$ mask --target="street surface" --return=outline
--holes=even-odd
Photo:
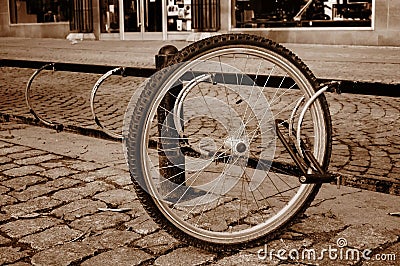
[[[162,231],[144,211],[133,190],[120,143],[64,132],[57,133],[53,130],[14,122],[2,122],[0,126],[0,191],[2,196],[0,202],[0,264],[15,265],[200,265],[268,265],[305,263],[309,265],[347,265],[362,262],[366,265],[397,265],[393,255],[400,255],[399,230],[399,217],[388,215],[397,211],[400,203],[398,196],[345,187],[338,190],[334,185],[324,185],[305,215],[278,239],[257,247],[240,251],[233,254],[213,253],[188,246]],[[342,250],[372,250],[367,259],[352,257],[340,259],[327,255],[320,256],[321,249],[341,249],[338,243],[345,240],[347,244]],[[299,257],[279,259],[272,251],[272,259],[264,257],[260,250],[297,250],[301,255],[303,251],[315,250],[318,254],[317,258]]]
[[[26,124],[34,119],[25,104],[25,86],[34,69],[6,67],[0,68],[0,265],[240,265],[289,264],[328,265],[397,265],[400,258],[400,217],[388,214],[400,212],[399,186],[400,182],[400,98],[369,95],[341,94],[327,94],[333,124],[334,136],[332,160],[330,170],[346,177],[347,186],[324,185],[305,215],[279,238],[261,246],[228,254],[222,252],[212,253],[185,245],[161,230],[147,215],[138,200],[132,186],[120,142],[92,137]],[[154,67],[154,56],[165,42],[133,41],[122,42],[86,41],[73,45],[64,40],[0,38],[0,59],[14,59],[129,66]],[[311,46],[288,44],[309,66],[319,78],[341,79],[389,84],[400,84],[400,47]],[[85,135],[99,130],[91,115],[89,102],[91,89],[101,75],[80,73],[46,71],[32,84],[32,102],[36,111],[47,119],[76,129]],[[108,129],[120,134],[125,110],[131,96],[144,78],[113,76],[101,86],[96,97],[97,116]],[[261,250],[281,249],[302,251],[312,249],[318,253],[330,247],[343,249],[372,250],[371,256],[350,260],[330,258],[327,253],[318,260],[308,260],[303,258],[287,259],[274,256],[264,258],[257,253]],[[175,42],[178,48],[185,46],[186,42]],[[343,239],[347,241],[347,246],[338,245]]]

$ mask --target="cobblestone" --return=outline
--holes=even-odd
[[[177,249],[166,255],[160,257],[155,260],[154,265],[173,265],[180,266],[180,265],[184,266],[188,264],[191,265],[201,265],[212,262],[215,259],[216,255],[211,253],[196,249],[192,247],[183,248]]]
[[[114,250],[111,250],[107,252],[101,253],[101,254],[90,259],[81,264],[84,266],[97,265],[115,265],[128,266],[139,265],[151,259],[151,255],[148,254],[143,251],[133,248],[125,247],[121,247]]]
[[[57,167],[59,168],[54,168],[41,173],[40,173],[41,175],[52,179],[56,179],[60,177],[63,177],[71,175],[78,172],[78,171],[70,169],[66,167]]]
[[[10,243],[11,241],[11,239],[1,236],[0,237],[0,245],[6,245]]]
[[[38,134],[29,142],[25,140],[36,131],[29,125],[12,122],[0,124],[0,195],[0,264],[21,265],[134,265],[138,264],[179,265],[237,265],[316,264],[315,261],[260,260],[256,254],[264,245],[230,254],[219,252],[208,252],[188,246],[166,233],[147,215],[136,196],[122,155],[117,152],[108,152],[107,146],[116,146],[115,151],[121,151],[121,143],[94,140],[96,146],[91,146],[88,140],[76,135],[63,142],[61,137],[67,133]],[[351,247],[364,248],[373,248],[375,253],[400,254],[398,218],[387,214],[398,211],[399,200],[394,196],[346,188],[339,190],[325,184],[303,217],[277,239],[265,243],[271,248],[297,249],[314,248],[318,250],[336,245],[339,237],[345,237]],[[400,140],[400,99],[393,97],[383,97],[345,94],[339,95],[327,94],[334,130],[333,152],[331,170],[354,177],[371,177],[380,183],[372,185],[366,178],[365,188],[374,189],[394,194],[396,187],[385,188],[386,181],[400,180],[400,158],[398,144]],[[101,75],[55,71],[47,71],[33,85],[33,102],[37,111],[48,119],[69,125],[92,130],[97,128],[92,119],[89,106],[90,89]],[[144,79],[131,77],[124,78],[115,76],[105,82],[97,93],[96,102],[99,117],[107,127],[119,133],[122,123],[122,117],[131,94]],[[28,77],[33,73],[32,69],[2,67],[0,79],[0,114],[16,115],[28,118],[32,117],[25,105],[24,89]],[[71,56],[70,60],[87,63],[103,63],[105,57],[86,49],[85,54],[75,46],[68,45],[65,54],[59,53],[61,60]],[[349,70],[349,62],[338,64],[344,68],[336,72],[332,69],[322,71],[323,60],[311,56],[305,51],[305,60],[315,67],[317,76],[339,74],[336,78],[357,75]],[[332,261],[324,259],[321,265],[382,265],[371,261]],[[119,46],[114,48],[125,58],[115,57],[112,62],[132,64],[129,52]],[[398,71],[395,69],[385,76],[371,78],[398,84]],[[151,56],[142,52],[143,65],[153,67],[156,48]],[[39,46],[38,60],[54,60],[50,52],[42,57],[44,51],[51,51]],[[116,208],[127,208],[126,212],[99,211],[99,209]],[[154,44],[148,43],[147,49],[154,49]],[[25,129],[29,134],[18,134]],[[359,67],[358,72],[368,71]],[[383,265],[398,265],[391,262]]]
[[[6,180],[6,181],[1,182],[2,185],[13,189],[15,191],[19,191],[24,190],[29,186],[46,181],[47,179],[44,178],[39,176],[33,175],[29,175],[27,176],[19,177]]]
[[[14,159],[14,163],[21,165],[34,165],[45,162],[51,160],[55,160],[61,158],[61,156],[59,156],[51,154],[46,154],[48,155],[42,155],[35,157],[31,157],[23,159],[15,160]]]
[[[97,212],[99,207],[100,208],[106,208],[107,206],[104,202],[94,201],[90,199],[81,199],[62,206],[52,211],[51,214],[55,215],[56,217],[61,218],[67,221],[72,221],[78,218],[84,217],[84,216],[93,214]]]
[[[46,196],[42,196],[44,197],[38,197],[26,202],[10,205],[3,207],[3,211],[12,216],[17,217],[26,215],[31,213],[34,212],[42,211],[48,209],[58,206],[58,205],[62,203],[59,201]]]
[[[19,238],[42,230],[53,226],[62,222],[61,220],[53,218],[41,217],[33,219],[27,219],[17,220],[0,226],[0,230],[5,233],[10,237],[15,238]]]
[[[40,172],[44,170],[44,168],[34,165],[28,165],[30,166],[25,166],[17,167],[10,169],[6,171],[3,171],[3,174],[13,177],[17,177],[22,176],[33,174]]]
[[[122,204],[128,203],[136,199],[137,199],[136,195],[134,192],[125,190],[123,189],[118,189],[116,190],[111,190],[97,194],[94,198],[102,201],[112,206],[119,206]]]
[[[58,225],[60,226],[55,226],[48,229],[39,233],[30,235],[22,238],[19,241],[20,243],[29,244],[33,249],[38,250],[42,250],[47,249],[56,245],[59,245],[72,240],[81,235],[82,231],[71,229],[65,225]]]
[[[140,238],[140,235],[134,232],[117,230],[113,229],[108,229],[103,232],[99,234],[85,238],[83,241],[89,243],[99,249],[114,249],[120,247],[125,246]]]
[[[37,265],[69,265],[72,263],[78,262],[87,257],[92,256],[98,250],[94,247],[86,244],[82,242],[71,242],[44,250],[34,255],[31,260],[32,264]]]
[[[17,261],[20,259],[28,256],[28,253],[25,251],[21,251],[21,248],[15,247],[17,248],[9,247],[0,247],[0,264],[2,265],[6,265]]]
[[[111,228],[117,225],[130,220],[130,216],[122,213],[105,212],[101,213],[98,213],[81,218],[73,221],[70,226],[77,229],[85,231],[87,230],[96,231],[100,231],[106,229]]]
[[[16,198],[20,201],[24,201],[48,194],[52,192],[58,191],[59,189],[71,187],[76,185],[80,183],[80,181],[68,178],[61,178],[56,180],[47,182],[43,184],[39,184],[37,185],[31,186],[23,191],[19,192],[14,192],[10,193],[10,195]]]
[[[177,240],[168,234],[163,231],[158,231],[160,232],[153,233],[142,238],[134,243],[135,245],[136,246],[149,251],[153,254],[156,255],[160,255],[164,254],[168,251],[173,249],[181,245],[181,243]]]
[[[164,231],[147,215],[132,189],[126,170],[115,168],[114,161],[110,161],[113,166],[93,163],[84,164],[81,159],[63,157],[45,164],[39,163],[44,169],[37,175],[29,175],[18,177],[8,177],[0,182],[5,196],[12,198],[17,202],[2,207],[0,214],[0,244],[3,249],[2,260],[9,264],[23,265],[27,262],[37,265],[68,265],[72,264],[91,265],[105,264],[128,265],[144,264],[167,265],[178,265],[182,264],[193,265],[259,265],[267,262],[272,265],[291,262],[274,258],[267,261],[258,259],[257,252],[262,246],[242,251],[232,255],[208,252],[187,246]],[[400,233],[392,229],[398,225],[385,222],[385,228],[378,227],[379,223],[371,224],[374,210],[369,215],[363,214],[366,218],[367,223],[361,226],[356,217],[351,218],[340,216],[342,208],[346,214],[354,213],[370,204],[381,213],[390,212],[396,204],[388,206],[388,203],[375,197],[371,197],[366,201],[362,193],[353,192],[347,196],[335,196],[322,194],[308,210],[302,220],[292,226],[280,239],[268,242],[269,247],[277,249],[281,248],[300,249],[314,247],[318,248],[333,243],[338,236],[348,238],[349,243],[360,243],[381,249],[396,245]],[[71,169],[74,160],[80,165],[95,165],[85,169],[71,170],[66,177],[51,178],[54,169]],[[123,213],[107,211],[107,208],[127,208]],[[119,178],[123,178],[121,183],[113,182]],[[33,153],[25,158],[39,156]],[[369,235],[364,237],[357,236],[358,234]],[[333,265],[327,260],[326,265]],[[343,208],[351,203],[351,207]],[[335,201],[336,205],[328,204]],[[15,245],[22,246],[15,249]],[[343,195],[347,193],[345,188]]]

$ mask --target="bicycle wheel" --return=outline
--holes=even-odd
[[[150,79],[133,111],[124,142],[127,150],[127,158],[132,177],[140,200],[153,219],[174,236],[193,245],[212,250],[235,249],[253,245],[274,237],[290,224],[296,216],[305,211],[320,188],[319,184],[301,184],[298,179],[302,174],[277,135],[278,129],[286,140],[294,146],[295,126],[304,102],[315,93],[317,82],[310,70],[290,51],[272,41],[256,36],[233,34],[213,37],[197,42],[183,49],[172,61],[173,66],[163,69]],[[322,94],[308,109],[302,122],[301,141],[313,154],[324,170],[328,168],[331,150],[331,122],[326,100]],[[308,167],[310,173],[314,170]]]

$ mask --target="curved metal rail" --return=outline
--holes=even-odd
[[[26,89],[25,92],[25,97],[26,103],[29,109],[29,111],[35,118],[37,120],[48,126],[53,127],[58,131],[62,131],[63,129],[63,125],[59,123],[50,121],[44,118],[37,113],[34,109],[31,103],[31,86],[33,82],[33,81],[40,73],[42,71],[49,68],[54,71],[55,71],[55,63],[49,63],[36,70],[27,83]]]
[[[101,85],[107,78],[120,72],[123,77],[124,75],[125,68],[123,67],[119,67],[111,70],[106,73],[98,79],[93,88],[91,92],[90,103],[91,111],[96,124],[103,130],[103,132],[110,136],[114,138],[121,139],[123,138],[122,134],[118,134],[114,132],[113,132],[102,125],[96,114],[94,100],[95,102],[95,98],[97,91]]]

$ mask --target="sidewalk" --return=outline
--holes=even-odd
[[[2,37],[0,41],[0,59],[35,60],[49,62],[81,63],[131,67],[154,67],[154,57],[163,45],[171,44],[180,49],[190,43],[182,41],[171,42],[163,41],[84,41],[73,44],[69,40],[53,39],[34,39],[10,38]],[[358,81],[379,82],[393,84],[400,84],[400,47],[353,46],[325,45],[284,44],[301,58],[310,68],[318,78],[351,80]]]
[[[396,196],[345,187],[339,190],[333,185],[325,184],[303,218],[289,228],[282,237],[259,246],[232,254],[212,253],[188,246],[162,231],[145,212],[138,200],[132,186],[120,143],[63,132],[57,133],[53,130],[12,122],[0,122],[0,265],[221,265],[275,265],[279,264],[336,265],[396,265],[400,255],[400,243],[399,217],[387,214],[399,211],[400,198]],[[259,258],[258,251],[266,248],[270,251],[278,249],[304,251],[316,250],[319,259],[301,259],[287,260],[274,257]],[[321,257],[321,250],[329,248],[355,251],[372,250],[368,255],[370,259],[350,257],[335,258],[327,253]],[[126,208],[127,212],[113,212],[103,209],[111,206],[115,208]]]

